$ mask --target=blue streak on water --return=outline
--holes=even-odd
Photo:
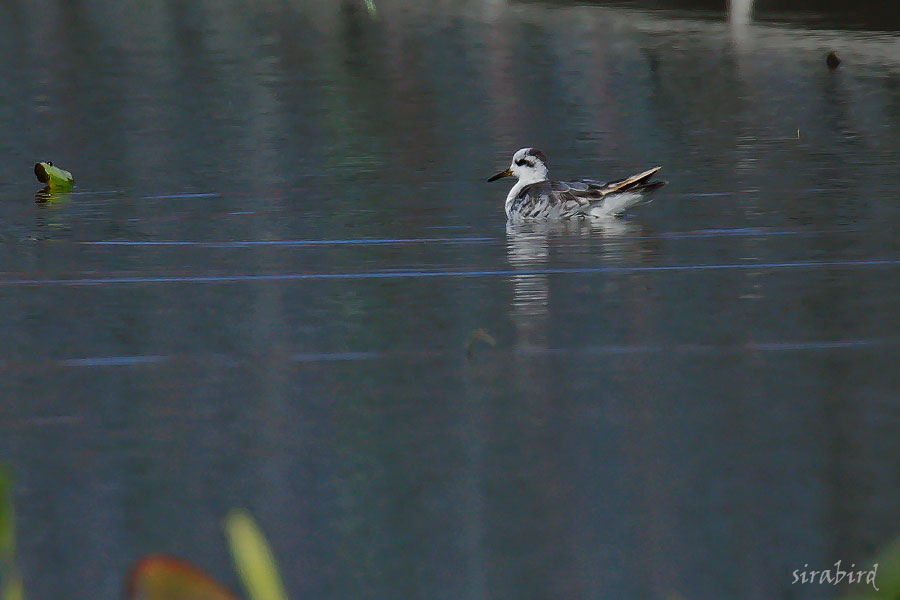
[[[617,355],[666,353],[671,354],[703,354],[746,351],[765,352],[793,352],[839,350],[847,350],[900,345],[900,339],[851,339],[847,340],[825,340],[754,342],[730,345],[705,344],[645,345],[608,345],[577,348],[525,348],[516,350],[519,354],[534,355],[552,355],[556,354],[575,355]]]
[[[517,348],[513,350],[517,354],[533,356],[564,355],[568,356],[589,355],[639,355],[664,353],[671,354],[702,354],[749,351],[758,352],[798,352],[865,349],[869,348],[900,345],[900,339],[869,338],[864,339],[753,342],[733,345],[704,344],[607,345],[572,348],[541,348],[537,347]],[[369,351],[349,351],[345,352],[303,352],[290,355],[290,361],[302,363],[361,361],[384,359],[408,360],[410,355],[404,352],[388,353]],[[58,361],[60,365],[67,367],[94,367],[148,365],[164,363],[172,357],[161,355],[138,355],[66,359]],[[416,352],[416,356],[440,357],[458,354],[452,351],[441,350],[429,351]]]
[[[316,246],[339,245],[395,245],[425,243],[486,243],[502,239],[482,236],[463,237],[397,238],[326,239],[322,240],[309,239],[303,240],[251,240],[208,242],[188,240],[100,240],[78,242],[83,245],[136,247],[173,246],[207,247],[212,248],[234,248],[264,246]],[[849,228],[818,230],[774,230],[762,228],[738,228],[736,229],[705,229],[689,231],[664,232],[651,235],[636,236],[641,239],[679,239],[729,237],[793,236],[814,236],[853,233],[860,230]]]
[[[733,197],[741,195],[760,193],[760,188],[748,188],[736,190],[713,192],[669,192],[665,195],[669,198],[702,198]],[[797,190],[789,190],[767,189],[767,193],[794,193],[798,192],[807,193],[818,193],[832,191],[827,188],[804,188]]]
[[[80,242],[85,245],[102,246],[183,246],[220,248],[266,246],[315,246],[338,245],[393,245],[427,243],[483,243],[492,241],[496,238],[482,237],[457,237],[453,238],[377,238],[322,240],[254,240],[223,242],[205,242],[181,240],[161,241],[136,241],[118,240]]]
[[[736,229],[711,229],[677,232],[666,232],[650,236],[640,236],[646,238],[679,239],[725,237],[756,237],[779,236],[814,236],[853,233],[858,232],[858,229],[805,230],[771,230],[763,228],[740,228]]]
[[[892,267],[900,266],[900,259],[874,259],[853,261],[815,261],[756,263],[737,263],[702,265],[675,265],[624,267],[607,266],[596,267],[530,269],[509,269],[462,271],[398,271],[326,273],[295,273],[256,275],[243,275],[131,277],[90,278],[74,279],[12,279],[0,281],[0,286],[30,286],[53,285],[81,286],[123,284],[179,283],[224,283],[314,280],[385,279],[449,277],[478,277],[540,275],[622,274],[663,272],[684,272],[746,270],[813,269],[825,268]]]
[[[66,192],[67,196],[90,196],[111,195],[115,195],[123,193],[119,190],[98,190],[94,191],[88,190],[72,190],[74,191]]]
[[[100,357],[94,357],[71,359],[66,359],[59,361],[61,365],[68,367],[93,367],[116,366],[126,366],[148,364],[157,364],[168,360],[168,356],[156,355],[139,355],[137,356],[122,356]]]
[[[584,354],[593,355],[620,355],[643,354],[652,354],[661,352],[665,350],[674,350],[660,345],[604,345],[579,348],[575,349],[571,348],[546,348],[534,347],[520,348],[515,351],[519,354],[526,355]]]
[[[871,340],[863,339],[858,340],[819,341],[801,342],[782,342],[754,343],[746,345],[749,349],[763,351],[792,351],[813,350],[846,349],[890,344],[891,342],[883,340]],[[897,344],[896,340],[892,342]]]
[[[291,356],[291,360],[295,362],[324,362],[347,361],[372,360],[384,356],[376,352],[343,352],[339,353],[296,353]]]
[[[205,198],[217,197],[220,195],[216,193],[185,193],[181,194],[170,194],[166,195],[144,196],[139,198],[143,200],[164,199],[182,199]]]

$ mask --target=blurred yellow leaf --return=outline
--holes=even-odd
[[[228,515],[225,522],[225,530],[228,538],[235,567],[251,600],[286,600],[286,595],[272,554],[264,536],[250,516],[242,511],[235,510]]]
[[[134,565],[126,581],[126,592],[125,596],[127,600],[237,600],[233,594],[198,568],[185,561],[164,555],[144,557]]]
[[[17,572],[3,577],[3,581],[2,588],[0,588],[0,600],[24,600],[24,590],[21,577]]]

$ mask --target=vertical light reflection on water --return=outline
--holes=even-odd
[[[495,140],[500,144],[513,147],[517,138],[517,128],[508,116],[524,114],[524,106],[520,95],[514,92],[516,88],[514,77],[515,70],[514,47],[515,38],[510,36],[507,26],[503,24],[502,18],[506,3],[495,3],[489,6],[486,17],[495,26],[484,30],[486,35],[480,40],[486,54],[482,63],[484,92],[487,98],[487,129],[492,132]]]
[[[675,537],[673,522],[669,509],[672,499],[672,491],[658,457],[662,455],[665,442],[658,434],[665,428],[660,424],[666,417],[662,390],[653,377],[648,377],[647,357],[640,354],[623,356],[618,368],[597,363],[594,377],[607,379],[610,389],[615,389],[611,402],[619,416],[621,446],[619,456],[628,475],[623,478],[622,485],[641,516],[626,535],[631,538],[641,573],[646,573],[646,585],[660,596],[672,594],[677,578],[672,566],[670,541]],[[605,298],[618,299],[620,322],[610,326],[620,329],[621,345],[637,346],[653,338],[654,304],[646,298],[648,279],[639,275],[625,278],[615,277],[598,286]],[[607,219],[592,223],[591,234],[600,236],[601,244],[597,253],[600,264],[607,266],[637,266],[651,249],[643,244],[639,222],[620,219]],[[599,303],[595,310],[603,310]]]
[[[729,0],[729,21],[732,27],[737,27],[744,26],[750,23],[752,15],[753,0]]]
[[[479,600],[488,597],[487,568],[488,561],[487,534],[485,521],[486,503],[484,483],[489,476],[485,467],[486,457],[485,447],[488,436],[488,418],[486,408],[486,399],[482,386],[477,383],[477,375],[474,379],[470,372],[466,372],[463,381],[465,392],[463,401],[465,409],[461,414],[461,434],[465,456],[465,464],[460,481],[461,495],[460,515],[461,519],[461,540],[465,550],[464,597],[474,600]]]
[[[593,373],[599,386],[588,393],[602,396],[612,390],[623,397],[611,400],[623,425],[619,458],[624,461],[628,475],[622,479],[623,492],[633,498],[640,514],[644,515],[627,535],[640,559],[642,572],[648,573],[646,584],[663,595],[672,591],[676,577],[668,558],[675,535],[667,508],[671,505],[671,491],[658,458],[663,451],[658,436],[665,411],[660,405],[662,392],[653,381],[644,376],[647,357],[640,355],[626,356],[616,359],[617,368],[600,361],[592,365],[578,358],[579,347],[561,347],[556,330],[560,325],[551,318],[551,296],[559,295],[557,302],[567,303],[566,313],[577,316],[606,310],[605,297],[620,307],[622,320],[610,326],[618,333],[602,336],[614,344],[637,345],[652,337],[653,306],[646,301],[646,279],[642,276],[599,276],[592,286],[596,293],[589,295],[565,293],[570,284],[565,275],[522,273],[512,276],[511,316],[516,330],[516,348],[526,353],[516,374],[523,397],[533,409],[533,421],[544,427],[553,410],[545,401],[554,397],[556,379],[550,371],[562,368],[567,359],[536,362],[527,350],[553,348],[572,358],[579,367]],[[605,219],[596,221],[529,224],[507,224],[507,258],[513,270],[551,269],[574,263],[595,266],[636,266],[648,251],[638,222],[621,219]],[[609,533],[593,530],[569,540],[563,545],[579,566],[575,569],[583,576],[570,578],[570,583],[581,592],[577,596],[595,595],[615,584],[614,578],[597,580],[596,565],[601,558],[590,550],[594,540]]]
[[[745,82],[752,78],[753,73],[748,73],[747,56],[753,48],[753,41],[750,28],[752,5],[752,0],[729,0],[729,22],[732,46],[734,51],[734,62],[735,76],[738,81]],[[735,142],[736,154],[735,169],[737,173],[748,173],[755,171],[757,159],[754,155],[758,143],[757,133],[753,131],[738,131]],[[739,111],[740,107],[736,105],[734,110]]]

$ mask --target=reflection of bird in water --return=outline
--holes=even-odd
[[[488,182],[509,176],[517,177],[518,181],[509,192],[505,205],[507,217],[515,221],[538,220],[561,220],[606,217],[617,215],[640,202],[645,194],[663,185],[664,181],[650,181],[651,177],[662,167],[657,167],[623,179],[607,182],[588,179],[573,182],[553,181],[548,180],[547,159],[541,151],[531,148],[523,148],[516,152],[509,168],[491,177]]]
[[[516,326],[521,330],[534,328],[536,324],[544,319],[548,311],[549,288],[547,274],[521,273],[512,276],[514,288],[513,307]],[[525,271],[546,268],[549,257],[549,242],[547,234],[529,227],[518,226],[512,223],[507,223],[507,253],[509,262],[516,271]]]
[[[524,348],[544,348],[548,346],[546,322],[549,314],[549,299],[550,293],[548,272],[542,272],[551,268],[551,246],[564,255],[597,254],[593,242],[598,240],[603,245],[598,257],[605,263],[618,264],[640,254],[639,227],[632,222],[614,218],[601,219],[533,222],[507,222],[507,256],[510,264],[517,273],[511,276],[513,287],[512,318],[519,335],[518,346]]]

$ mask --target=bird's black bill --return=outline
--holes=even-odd
[[[487,180],[488,182],[492,182],[501,178],[511,176],[512,174],[511,169],[506,170],[498,173],[494,175]]]

